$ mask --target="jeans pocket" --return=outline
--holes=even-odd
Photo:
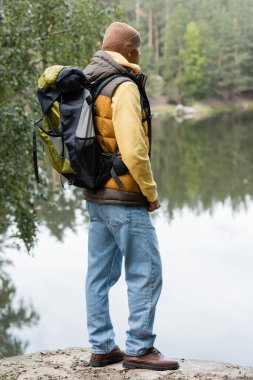
[[[112,205],[110,211],[110,219],[109,224],[114,228],[119,228],[126,224],[130,223],[130,211],[128,206],[116,206]]]

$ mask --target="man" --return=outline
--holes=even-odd
[[[105,152],[113,153],[118,145],[120,155],[128,170],[127,174],[119,176],[120,184],[113,178],[109,179],[104,188],[96,191],[86,189],[84,193],[90,218],[88,251],[89,251],[86,285],[87,321],[90,342],[92,346],[92,353],[90,362],[91,366],[102,366],[122,361],[125,368],[145,368],[157,370],[178,369],[178,362],[167,360],[154,346],[155,337],[153,330],[156,305],[160,295],[162,283],[161,263],[155,231],[148,214],[160,207],[157,191],[150,166],[149,151],[150,138],[148,114],[149,106],[143,85],[145,78],[140,72],[139,61],[141,39],[139,33],[127,24],[116,22],[110,25],[105,33],[101,50],[96,53],[84,72],[90,82],[95,82],[114,74],[118,75],[104,88],[96,100],[95,115],[95,123],[99,141]],[[128,289],[129,319],[125,354],[115,345],[113,329],[109,314],[108,291],[117,281],[120,276],[123,255],[125,259],[125,270]]]

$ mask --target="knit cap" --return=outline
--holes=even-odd
[[[102,45],[102,49],[112,51],[118,52],[122,54],[127,53],[131,51],[140,47],[141,43],[141,38],[139,32],[137,31],[129,25],[125,23],[118,22],[114,22],[106,29],[103,40]]]

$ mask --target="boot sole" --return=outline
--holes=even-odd
[[[159,371],[174,370],[176,370],[180,368],[179,364],[177,365],[172,366],[168,367],[157,366],[153,365],[132,363],[130,362],[124,361],[123,363],[123,367],[127,369],[147,369]]]
[[[111,358],[100,360],[90,360],[90,362],[89,364],[93,367],[102,367],[113,364],[118,363],[122,361],[123,361],[123,357],[121,358]]]

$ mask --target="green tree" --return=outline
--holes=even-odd
[[[199,29],[196,23],[190,22],[187,26],[186,31],[183,37],[184,45],[180,50],[179,55],[182,62],[180,71],[177,80],[180,89],[181,95],[182,100],[185,101],[202,98],[205,93],[206,89],[205,67],[206,61],[204,53],[203,46],[200,35]]]
[[[4,234],[11,226],[16,226],[14,234],[23,241],[29,250],[34,242],[38,220],[36,210],[37,197],[48,190],[42,187],[37,191],[34,184],[32,161],[32,146],[31,141],[33,120],[39,115],[39,108],[36,96],[36,85],[39,76],[47,66],[55,64],[85,66],[99,46],[104,29],[115,17],[115,7],[107,6],[104,1],[61,0],[37,2],[30,0],[25,1],[1,1],[0,24],[0,137],[1,141],[0,152],[2,158],[0,162],[1,181],[0,194],[0,234]]]
[[[220,33],[219,44],[219,52],[217,64],[218,72],[218,76],[216,86],[216,94],[221,98],[226,100],[231,99],[240,92],[241,76],[241,72],[240,68],[242,56],[239,53],[239,42],[240,44],[238,25],[236,19],[231,19],[231,15],[226,8],[222,8],[220,12],[219,19],[220,23],[220,27],[219,31]]]
[[[247,95],[252,96],[253,94],[253,64],[252,66],[253,58],[253,25],[252,21],[253,17],[253,8],[251,0],[245,0],[242,2],[238,2],[234,0],[232,9],[233,15],[237,22],[240,35],[239,34],[238,54],[241,59],[241,68],[240,77],[241,75],[240,91],[243,95]]]
[[[181,97],[180,90],[178,84],[176,80],[179,74],[180,69],[181,65],[181,61],[179,53],[183,46],[183,35],[184,35],[187,23],[190,21],[190,15],[187,10],[185,6],[180,2],[174,7],[169,7],[169,16],[167,25],[166,29],[166,33],[164,37],[165,43],[165,53],[163,58],[162,67],[162,74],[165,80],[165,93],[167,94],[170,101],[179,102]]]

